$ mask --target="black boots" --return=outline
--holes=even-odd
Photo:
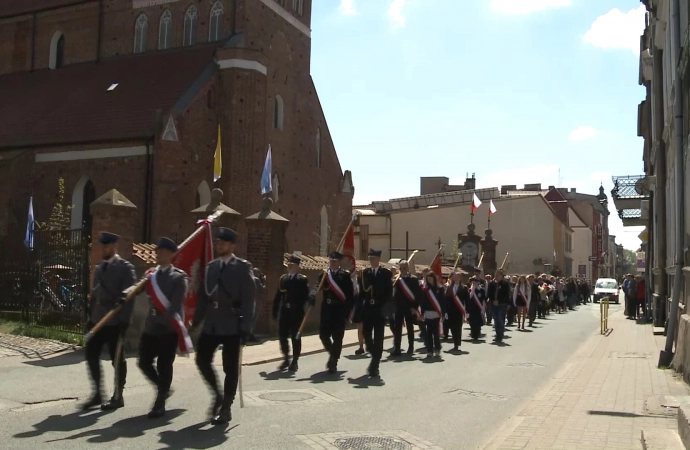
[[[165,402],[168,395],[167,393],[159,393],[154,404],[152,410],[148,414],[148,419],[154,419],[159,418],[164,416],[166,412],[165,406]]]
[[[211,423],[214,425],[223,425],[228,423],[232,420],[231,411],[232,400],[228,400],[224,399],[220,408],[219,413],[212,418]]]
[[[90,397],[92,398],[86,402],[81,406],[82,410],[86,411],[92,409],[96,407],[101,406],[102,402],[102,398],[99,392]]]

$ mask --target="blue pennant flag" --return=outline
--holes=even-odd
[[[29,248],[33,248],[33,242],[34,220],[33,201],[31,196],[29,206],[28,215],[28,219],[24,243],[25,247]]]
[[[262,174],[261,181],[261,194],[264,195],[268,194],[272,192],[272,167],[271,146],[269,145],[267,154]]]

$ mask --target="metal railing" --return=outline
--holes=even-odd
[[[645,175],[637,175],[633,176],[618,176],[612,177],[614,185],[611,194],[614,199],[644,199],[649,197],[646,185]]]
[[[642,213],[641,209],[624,209],[618,211],[618,215],[620,219],[639,219],[642,217]]]

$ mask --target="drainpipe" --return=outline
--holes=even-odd
[[[650,237],[656,233],[656,240],[650,251],[657,251],[657,258],[653,261],[660,273],[653,278],[658,280],[658,296],[661,300],[663,307],[658,310],[664,314],[655,314],[657,321],[654,325],[659,327],[664,326],[667,297],[668,293],[667,286],[668,281],[666,274],[667,243],[666,234],[667,230],[666,205],[666,147],[662,137],[664,126],[664,102],[663,83],[664,79],[663,62],[663,52],[655,44],[653,48],[652,109],[652,126],[653,146],[656,146],[655,151],[654,172],[656,179],[655,189],[653,193],[653,203],[650,193],[650,211],[653,211],[654,225],[648,232]],[[653,312],[654,305],[652,301],[649,313]],[[652,277],[648,277],[648,283],[653,286],[650,281]],[[653,239],[648,239],[649,244]]]
[[[147,243],[151,242],[152,202],[152,146],[147,140],[146,145],[146,165],[144,203],[145,201],[144,210],[144,227],[143,231],[142,242]]]
[[[661,354],[659,364],[665,366],[669,365],[673,357],[673,346],[677,332],[679,301],[681,292],[684,260],[684,237],[685,233],[684,206],[684,162],[682,108],[682,80],[679,79],[678,66],[680,59],[681,42],[680,29],[679,0],[671,0],[671,22],[672,66],[675,74],[674,105],[674,140],[676,156],[676,208],[677,212],[676,223],[676,256],[674,281],[665,350]]]

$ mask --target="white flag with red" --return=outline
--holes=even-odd
[[[472,212],[474,212],[480,207],[482,203],[476,194],[477,193],[473,193],[472,210]]]
[[[496,209],[495,204],[494,206],[493,200],[490,200],[490,204],[489,215],[491,215],[495,214],[497,210]]]

